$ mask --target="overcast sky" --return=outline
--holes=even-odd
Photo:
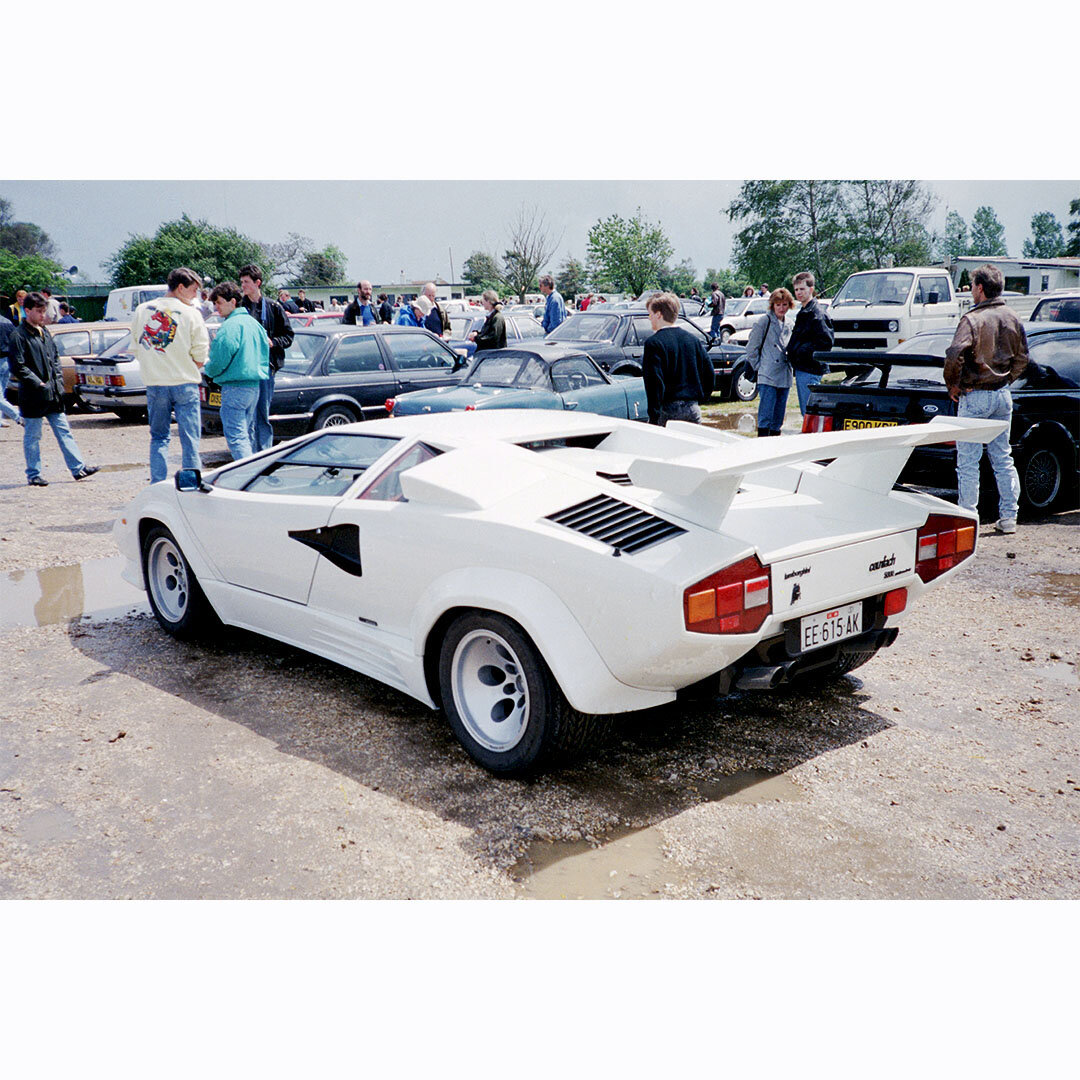
[[[675,250],[674,262],[687,257],[699,272],[730,265],[733,227],[724,210],[739,189],[739,181],[150,181],[5,181],[0,181],[0,195],[12,201],[18,219],[36,222],[52,236],[65,266],[76,265],[90,280],[105,281],[101,263],[133,233],[152,234],[160,223],[187,214],[219,226],[230,226],[261,242],[275,242],[293,231],[310,238],[318,249],[333,242],[347,255],[350,281],[364,276],[378,283],[451,276],[451,268],[459,281],[464,260],[477,248],[501,255],[506,246],[508,228],[523,204],[540,206],[554,238],[561,238],[550,265],[554,269],[569,255],[585,260],[587,231],[596,221],[611,214],[631,216],[639,205],[648,219],[663,226]],[[1049,209],[1065,224],[1070,199],[1080,197],[1080,181],[929,181],[939,199],[932,223],[940,229],[948,209],[956,209],[969,223],[977,206],[991,205],[1004,225],[1009,253],[1019,255],[1034,213]]]

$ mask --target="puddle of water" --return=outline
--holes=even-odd
[[[40,531],[86,534],[104,534],[111,533],[114,525],[113,520],[108,521],[78,524],[69,524],[49,526],[41,526]]]
[[[1045,580],[1046,584],[1042,589],[1030,590],[1023,590],[1017,589],[1017,595],[1027,598],[1050,599],[1076,607],[1080,607],[1080,574],[1053,572],[1041,572],[1037,575]]]
[[[26,571],[15,571],[0,577],[0,630],[29,626],[40,626],[70,622],[84,617],[101,621],[122,618],[132,613],[150,611],[145,592],[130,585],[120,577],[125,561],[120,555],[107,558],[88,560],[81,564]]]
[[[664,882],[672,874],[670,863],[664,858],[660,832],[654,826],[642,829],[616,829],[609,832],[607,842],[594,849],[588,841],[536,842],[510,872],[519,884],[521,896],[536,899],[649,899],[664,895]],[[789,776],[757,770],[749,770],[695,785],[705,802],[722,801],[738,804],[751,804],[772,801],[793,801],[802,797],[802,791]]]
[[[752,432],[756,430],[756,418],[754,413],[728,413],[713,415],[702,419],[702,425],[724,430],[735,430],[741,432]]]

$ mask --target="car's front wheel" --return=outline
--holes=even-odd
[[[749,377],[752,373],[748,365],[744,363],[737,366],[733,372],[731,383],[731,400],[736,400],[746,402],[752,401],[757,397],[758,391],[757,381]]]
[[[161,627],[177,638],[191,640],[217,625],[218,620],[170,529],[160,525],[148,529],[142,543],[142,556],[144,583],[153,612]]]
[[[316,413],[313,424],[313,430],[319,430],[330,427],[341,426],[357,422],[358,417],[348,406],[340,405],[331,405],[321,409]]]
[[[525,774],[533,771],[561,755],[586,746],[608,729],[610,718],[582,714],[570,706],[538,650],[523,629],[515,621],[494,612],[478,611],[460,615],[450,626],[442,642],[439,657],[439,682],[443,708],[455,735],[472,758],[490,771],[501,774]]]

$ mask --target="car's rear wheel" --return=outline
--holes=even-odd
[[[172,534],[165,526],[155,526],[147,531],[142,543],[142,556],[144,583],[152,610],[162,628],[177,638],[191,640],[217,625],[218,620],[183,553]]]
[[[1067,488],[1064,456],[1059,448],[1048,443],[1040,443],[1023,452],[1018,463],[1018,470],[1021,492],[1021,504],[1027,512],[1036,514],[1050,512],[1061,500]]]
[[[754,400],[758,393],[757,381],[749,377],[751,370],[747,364],[743,363],[738,365],[732,373],[731,382],[731,399],[746,402]]]
[[[570,706],[538,650],[523,629],[511,619],[493,612],[477,611],[459,616],[448,628],[439,653],[439,682],[443,708],[457,738],[472,758],[493,773],[520,774],[530,773],[559,757],[590,744],[608,730],[611,718],[582,714]]]
[[[140,422],[147,419],[147,410],[143,407],[134,407],[112,406],[110,410],[124,422]]]
[[[330,427],[341,426],[357,422],[358,417],[348,406],[340,405],[331,405],[321,409],[316,413],[313,424],[313,430],[319,430]]]

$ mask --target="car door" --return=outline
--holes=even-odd
[[[460,379],[460,371],[455,371],[457,358],[455,353],[439,339],[425,331],[388,334],[383,336],[382,343],[389,355],[402,393],[410,391],[457,384]]]
[[[628,417],[627,392],[620,384],[623,380],[609,382],[593,361],[583,355],[554,361],[550,369],[552,388],[561,399],[565,409],[624,418]]]
[[[317,408],[318,401],[333,397],[350,397],[362,415],[374,416],[385,415],[385,400],[396,393],[396,380],[384,353],[380,348],[377,333],[357,333],[340,335],[328,350],[311,381],[316,400],[311,403],[311,408]]]
[[[367,468],[395,446],[396,438],[335,433],[331,430],[301,444],[239,463],[216,476],[207,492],[184,492],[178,503],[193,533],[220,578],[237,587],[306,605],[317,561],[333,551],[332,538],[323,533],[334,507]]]
[[[622,347],[623,358],[634,360],[640,369],[643,358],[644,343],[654,333],[647,315],[637,315],[625,321],[625,335]]]

